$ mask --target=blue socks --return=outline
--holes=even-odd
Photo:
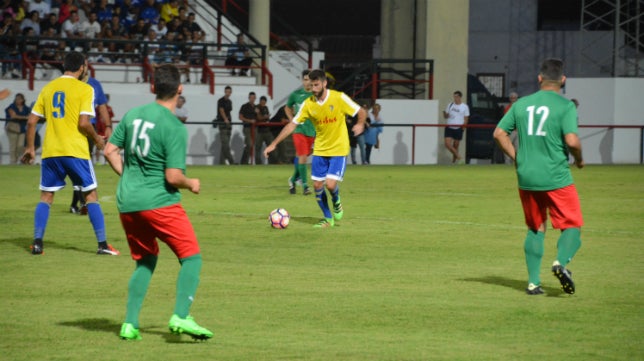
[[[331,193],[332,201],[334,205],[339,202],[339,183],[338,185],[337,183],[335,188]]]
[[[319,206],[322,210],[325,218],[332,218],[332,215],[328,205],[328,202],[327,197],[324,186],[320,189],[315,189],[316,199]]]
[[[34,239],[42,239],[44,235],[47,224],[50,211],[50,205],[45,202],[39,202],[36,207],[35,211],[34,222]]]
[[[99,203],[87,203],[88,216],[92,225],[98,242],[106,241],[106,233],[103,213]]]

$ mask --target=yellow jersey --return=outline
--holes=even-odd
[[[307,98],[292,121],[301,125],[308,118],[313,124],[316,130],[316,136],[314,146],[313,155],[320,156],[345,156],[349,154],[350,149],[347,124],[346,123],[346,115],[355,116],[361,107],[349,97],[345,93],[333,90],[327,90],[327,96],[323,101],[319,101],[313,96]]]
[[[59,157],[67,156],[83,159],[90,159],[87,137],[78,130],[79,118],[82,113],[91,117],[95,117],[94,102],[94,90],[90,85],[71,76],[64,75],[46,84],[41,91],[32,109],[32,113],[46,120],[47,124],[43,145],[42,158]]]

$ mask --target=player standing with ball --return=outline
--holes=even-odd
[[[177,282],[177,292],[174,312],[169,322],[170,332],[177,334],[185,333],[196,339],[207,339],[213,336],[212,332],[198,325],[189,314],[199,282],[202,260],[200,249],[193,227],[180,203],[181,197],[178,189],[187,189],[196,194],[200,193],[200,180],[193,178],[187,178],[184,174],[186,168],[187,132],[185,126],[174,114],[177,100],[182,91],[179,71],[174,65],[166,64],[155,68],[153,88],[157,101],[129,110],[118,125],[105,148],[104,155],[110,165],[120,177],[117,192],[117,205],[132,257],[136,262],[136,267],[129,282],[126,316],[120,332],[120,338],[128,340],[137,340],[141,338],[139,331],[139,313],[157,262],[159,250],[157,238],[166,243],[176,255],[181,265]],[[124,161],[120,155],[120,150],[124,148]]]
[[[364,126],[367,114],[363,109],[344,93],[327,89],[327,81],[326,74],[321,70],[314,70],[309,73],[312,96],[305,101],[290,123],[286,125],[277,137],[264,151],[265,158],[277,145],[294,131],[299,124],[303,123],[308,119],[312,121],[316,131],[316,137],[313,151],[311,175],[313,181],[317,201],[325,217],[315,227],[322,228],[333,227],[335,220],[340,220],[344,214],[339,194],[339,181],[342,181],[346,168],[346,158],[350,150],[346,116],[357,116],[358,121],[352,130],[356,136],[364,132]],[[333,206],[333,215],[330,209],[324,184],[331,195]]]
[[[577,134],[577,112],[574,103],[559,94],[566,78],[563,73],[563,62],[558,59],[547,59],[542,63],[538,79],[540,91],[520,99],[515,103],[501,120],[494,132],[494,138],[504,152],[515,162],[520,196],[528,229],[524,245],[529,281],[526,291],[529,295],[543,294],[539,275],[541,262],[544,251],[544,242],[548,210],[553,227],[562,231],[557,244],[557,256],[552,266],[552,272],[559,280],[565,293],[573,294],[575,290],[572,274],[566,267],[581,246],[580,229],[583,223],[579,199],[568,164],[568,151],[573,155],[577,168],[583,168],[584,164],[581,149],[581,144]],[[520,148],[516,151],[509,136],[513,130],[517,130]]]

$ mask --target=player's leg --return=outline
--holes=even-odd
[[[346,157],[331,157],[329,169],[327,173],[326,186],[330,193],[332,198],[333,210],[333,215],[336,220],[340,220],[343,216],[343,209],[339,193],[340,191],[339,184],[343,179],[344,174],[346,170]]]
[[[445,132],[444,145],[447,150],[452,154],[452,162],[456,162],[457,158],[457,152],[453,147],[454,139],[450,136],[449,135],[449,128],[445,128]]]
[[[63,162],[68,173],[74,184],[80,185],[83,193],[86,204],[88,217],[93,228],[98,244],[97,254],[102,255],[117,255],[120,253],[107,243],[105,223],[102,209],[98,200],[97,188],[98,184],[93,168],[91,159],[65,158]]]
[[[364,134],[359,134],[361,135],[356,136],[357,145],[360,150],[361,164],[363,165],[367,164],[367,161],[365,149],[365,143]]]
[[[528,229],[524,243],[524,250],[525,258],[528,274],[528,287],[525,291],[531,295],[542,294],[540,275],[540,271],[544,248],[546,212],[546,208],[543,195],[543,192],[539,192],[519,190],[520,197],[524,213],[525,221]]]
[[[299,133],[293,133],[292,138],[296,156],[294,158],[294,171],[292,175],[288,181],[290,194],[295,194],[296,192],[295,186],[298,179],[300,179],[304,182],[306,179],[306,173],[304,176],[300,175],[301,156],[308,154],[308,150],[306,148],[306,143],[305,136]],[[304,163],[305,168],[307,163]]]
[[[331,211],[329,207],[327,195],[324,187],[324,183],[327,178],[327,175],[330,163],[330,157],[314,156],[312,158],[312,164],[311,177],[313,181],[314,190],[316,195],[316,200],[325,218],[313,227],[321,228],[332,227],[334,224],[334,220]]]
[[[185,333],[197,339],[208,339],[214,335],[211,331],[198,325],[190,315],[190,310],[199,284],[202,265],[202,259],[198,242],[193,227],[180,203],[148,212],[154,216],[150,218],[150,225],[155,228],[156,236],[168,245],[176,255],[181,265],[177,280],[175,310],[169,322],[169,329],[175,334]]]
[[[60,158],[46,158],[42,160],[41,167],[41,176],[40,189],[41,191],[40,200],[35,209],[34,216],[34,239],[31,247],[31,251],[33,255],[42,254],[44,249],[43,240],[50,212],[50,207],[54,200],[54,193],[64,187],[66,174],[64,167],[61,165]]]
[[[580,229],[583,224],[583,220],[579,198],[574,184],[563,188],[548,192],[550,204],[549,209],[553,227],[562,231],[557,243],[557,258],[553,263],[552,272],[559,280],[564,291],[572,295],[575,291],[575,286],[572,278],[572,274],[566,267],[570,262],[581,246]]]
[[[301,151],[298,161],[298,173],[302,183],[303,189],[303,194],[307,195],[311,194],[308,184],[308,173],[307,169],[308,157],[311,152],[315,137],[310,137],[304,136],[304,147]]]
[[[128,294],[125,321],[122,326],[120,336],[122,339],[131,340],[141,339],[139,332],[139,317],[143,302],[149,287],[150,281],[155,269],[158,257],[159,250],[154,231],[149,225],[145,216],[146,211],[140,212],[124,213],[120,214],[120,219],[126,234],[128,243],[132,257],[136,262],[136,267],[132,274],[128,284]]]

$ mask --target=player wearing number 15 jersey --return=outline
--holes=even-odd
[[[144,298],[157,262],[159,250],[157,238],[166,243],[176,255],[181,265],[178,277],[175,309],[168,326],[172,333],[185,333],[197,339],[207,339],[213,336],[212,332],[198,325],[189,313],[198,286],[202,260],[199,246],[195,233],[186,213],[180,204],[180,188],[187,189],[196,194],[200,191],[200,179],[188,178],[184,175],[186,169],[187,131],[184,125],[174,114],[176,104],[182,90],[179,70],[173,65],[167,64],[156,67],[154,75],[155,102],[135,108],[126,113],[114,131],[104,151],[105,157],[120,178],[117,191],[117,204],[122,224],[126,234],[132,258],[136,261],[136,267],[130,279],[125,321],[121,326],[120,337],[125,340],[137,340],[141,338],[139,331],[139,316]],[[124,161],[120,155],[120,150],[124,150]]]
[[[575,293],[575,287],[569,270],[565,268],[581,246],[580,229],[583,223],[579,199],[568,164],[568,150],[573,154],[577,168],[584,167],[581,150],[581,144],[577,134],[577,114],[575,105],[569,100],[562,97],[559,93],[566,79],[563,73],[563,61],[556,59],[547,59],[542,64],[538,77],[540,91],[520,99],[514,104],[499,123],[494,133],[495,140],[506,154],[515,161],[520,195],[528,231],[524,244],[529,280],[527,294],[542,294],[539,275],[541,260],[543,254],[547,215],[549,213],[553,227],[562,231],[557,244],[557,258],[552,265],[552,272],[559,280],[564,291],[570,294]],[[517,130],[520,148],[516,151],[509,136],[513,130]]]
[[[30,164],[35,158],[34,143],[37,123],[42,117],[48,122],[43,145],[40,186],[41,196],[35,211],[34,232],[34,240],[32,246],[32,254],[43,254],[43,238],[55,192],[65,187],[65,177],[69,176],[74,184],[80,186],[86,198],[88,214],[98,242],[98,255],[118,255],[117,251],[107,244],[103,212],[98,202],[97,183],[88,147],[88,137],[93,139],[100,150],[104,147],[104,140],[95,131],[89,119],[94,116],[94,92],[92,87],[80,80],[86,77],[88,65],[83,53],[71,52],[64,57],[64,74],[46,85],[41,91],[28,119],[27,130],[27,145],[22,161]]]

